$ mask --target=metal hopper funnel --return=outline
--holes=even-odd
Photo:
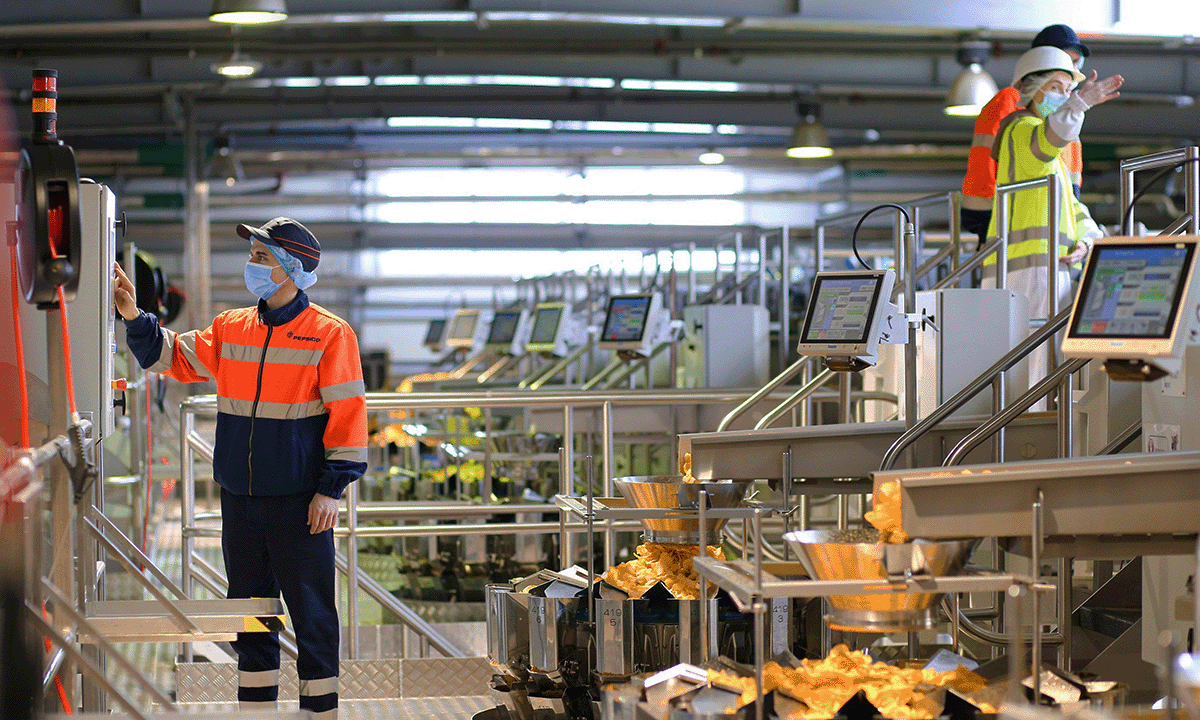
[[[934,542],[918,541],[902,544],[859,541],[858,533],[817,530],[789,532],[783,537],[796,552],[802,564],[813,579],[824,580],[878,579],[882,581],[907,575],[952,576],[960,572],[977,543],[977,539],[953,540]],[[891,593],[887,594],[846,595],[827,597],[832,613],[825,620],[834,629],[867,632],[916,631],[934,626],[941,593]]]
[[[672,544],[697,544],[701,541],[698,517],[684,517],[698,511],[700,490],[707,492],[710,509],[725,509],[740,506],[753,480],[707,480],[690,483],[683,482],[683,475],[666,476],[634,476],[614,478],[613,482],[631,507],[642,509],[677,509],[682,511],[679,517],[645,518],[641,520],[646,530],[644,539],[648,542]],[[726,518],[706,518],[704,545],[714,545],[720,541],[720,530],[726,522]]]

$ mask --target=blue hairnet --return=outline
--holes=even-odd
[[[301,261],[283,249],[269,244],[265,244],[279,261],[284,270],[294,281],[299,290],[305,290],[313,285],[317,280],[316,272],[304,272]]]

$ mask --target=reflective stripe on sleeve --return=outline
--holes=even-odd
[[[163,343],[158,360],[150,366],[147,370],[153,372],[165,372],[172,367],[177,335],[171,331],[163,328]]]
[[[186,361],[190,364],[197,375],[209,380],[213,379],[208,369],[199,359],[196,350],[196,342],[194,332],[177,336],[177,344],[180,352]]]
[[[364,396],[365,392],[365,382],[361,379],[322,387],[319,390],[322,400],[326,403],[336,402],[335,401]]]
[[[337,460],[353,462],[367,462],[367,447],[327,447],[325,450],[325,460]]]

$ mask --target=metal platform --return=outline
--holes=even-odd
[[[125,600],[92,602],[88,604],[88,621],[99,633],[112,642],[186,642],[200,640],[222,641],[235,639],[237,632],[267,632],[279,630],[284,624],[284,609],[279,599],[222,599],[218,600],[179,600],[174,603],[201,632],[194,633],[162,603],[151,600],[147,601]],[[80,641],[85,643],[91,640],[90,636],[81,634]]]
[[[700,478],[777,479],[783,475],[783,456],[790,448],[794,478],[805,480],[795,487],[801,492],[833,493],[837,492],[860,493],[871,490],[862,483],[842,482],[843,478],[865,479],[878,470],[884,454],[906,429],[905,422],[837,424],[805,427],[689,434],[680,437],[680,453],[691,452],[693,473]],[[1011,459],[1057,458],[1056,414],[1030,412],[1006,427],[1006,455]],[[941,465],[943,454],[989,417],[952,418],[932,430],[916,446],[916,467],[935,467]],[[968,455],[966,463],[983,463],[991,460],[989,446],[982,446]]]
[[[450,693],[459,693],[468,697],[488,695],[493,669],[485,657],[469,658],[427,658],[364,660],[342,660],[340,664],[339,691],[341,701],[401,699],[429,699],[444,698]],[[235,663],[194,662],[178,664],[176,677],[178,702],[185,705],[235,703],[238,673]],[[280,667],[279,683],[281,703],[297,700],[299,687],[294,661],[284,661]]]
[[[1144,453],[1062,460],[1048,460],[876,473],[875,482],[900,481],[904,528],[910,535],[932,539],[952,537],[994,537],[1018,539],[1009,548],[1016,552],[1029,541],[1033,526],[1032,509],[1041,492],[1046,555],[1095,558],[1194,553],[1200,525],[1200,451]]]

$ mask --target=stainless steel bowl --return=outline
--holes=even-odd
[[[668,476],[633,476],[614,478],[613,482],[631,507],[646,509],[676,509],[693,511],[698,509],[700,490],[707,492],[710,508],[733,508],[741,504],[753,480],[709,480],[685,484],[681,475]],[[700,542],[698,518],[669,517],[658,519],[643,519],[646,541],[659,543],[696,544]],[[705,545],[711,545],[720,542],[719,530],[727,523],[725,518],[706,518]]]
[[[975,539],[928,542],[919,540],[903,544],[858,541],[854,535],[835,531],[810,530],[786,533],[783,538],[789,543],[812,578],[822,580],[877,579],[883,581],[910,573],[915,575],[952,576],[960,572],[979,540]],[[827,599],[832,609],[825,622],[835,629],[868,632],[893,632],[929,629],[937,621],[937,606],[942,593],[889,593],[880,594],[832,596]]]

